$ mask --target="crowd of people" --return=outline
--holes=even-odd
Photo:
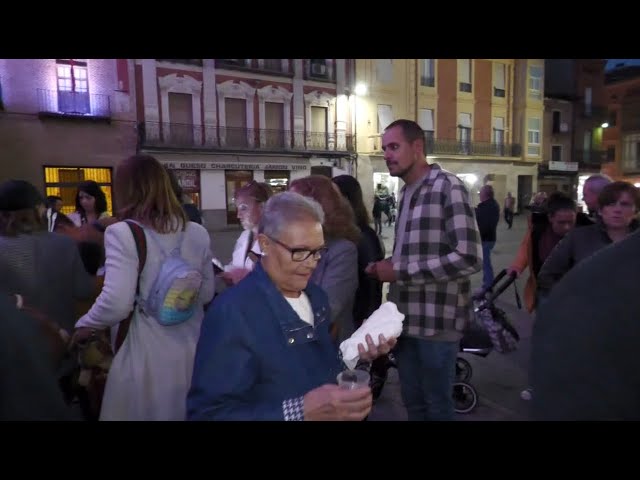
[[[234,200],[242,230],[227,266],[217,263],[199,209],[186,199],[174,175],[152,156],[136,154],[118,164],[113,186],[117,207],[113,213],[99,184],[88,180],[78,186],[73,213],[63,214],[62,197],[44,197],[28,181],[8,180],[0,183],[0,284],[3,315],[0,356],[0,419],[169,420],[365,420],[392,364],[398,369],[402,398],[410,420],[454,420],[452,391],[461,337],[472,320],[470,276],[482,270],[482,290],[490,288],[494,278],[491,257],[501,212],[491,183],[480,188],[480,203],[474,207],[464,181],[435,163],[425,162],[425,133],[413,120],[395,120],[383,131],[382,147],[389,174],[405,182],[397,198],[381,184],[376,187],[373,211],[369,214],[358,179],[346,174],[331,179],[317,175],[295,179],[285,192],[274,194],[268,184],[252,181],[235,191]],[[580,214],[573,199],[561,193],[536,197],[529,211],[526,232],[509,272],[518,275],[529,269],[525,293],[526,310],[536,313],[529,395],[535,418],[638,418],[630,406],[639,391],[631,350],[640,332],[632,320],[637,295],[631,295],[637,271],[635,249],[640,193],[635,186],[596,174],[585,183],[584,198],[590,213]],[[401,336],[368,335],[359,348],[358,370],[365,370],[371,379],[367,388],[343,389],[335,379],[345,368],[339,347],[383,304],[383,283],[389,283],[388,298],[404,316]],[[393,250],[387,253],[380,239],[383,212],[395,227]],[[503,205],[505,223],[512,229],[515,202],[509,193]],[[606,303],[605,294],[614,288],[625,304]],[[584,281],[599,289],[589,299],[583,296]],[[608,326],[600,300],[612,309]],[[617,393],[629,396],[626,401],[609,398]],[[587,367],[607,379],[594,380]],[[216,294],[218,278],[226,287]],[[586,395],[588,388],[599,389],[597,395]]]

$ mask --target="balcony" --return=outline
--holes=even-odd
[[[606,120],[608,116],[608,109],[604,107],[592,105],[588,105],[582,102],[578,102],[574,107],[576,110],[578,116],[584,118],[592,118],[596,121],[602,122]]]
[[[345,133],[309,132],[267,129],[250,129],[238,127],[223,127],[217,126],[151,122],[140,122],[138,126],[138,142],[140,148],[163,149],[188,149],[234,151],[293,152],[317,152],[345,154],[354,151],[353,139],[351,135]]]
[[[335,83],[335,70],[332,64],[326,60],[320,59],[306,59],[304,65],[305,79],[309,80],[325,82]]]
[[[104,120],[111,120],[110,98],[108,95],[96,94],[90,94],[87,92],[79,92],[37,89],[39,116],[44,117],[81,118]]]
[[[577,162],[580,168],[598,168],[607,161],[607,154],[605,150],[591,149],[587,150],[573,150],[573,162]]]
[[[202,59],[156,59],[156,61],[157,61],[182,64],[202,67],[203,63]]]
[[[502,144],[486,142],[475,142],[455,140],[427,140],[426,147],[428,155],[457,155],[503,157],[519,157],[522,153],[521,145],[517,144]]]
[[[215,64],[216,68],[223,69],[237,70],[246,72],[267,74],[272,75],[292,77],[293,76],[292,65],[290,61],[287,69],[283,68],[283,64],[282,59],[263,59],[259,60],[253,59],[216,59]]]

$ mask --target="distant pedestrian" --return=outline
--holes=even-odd
[[[508,229],[511,229],[513,224],[514,211],[515,207],[515,199],[509,191],[504,203],[504,219],[508,226]]]

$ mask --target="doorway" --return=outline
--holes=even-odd
[[[518,201],[517,210],[520,214],[524,209],[528,205],[532,198],[533,192],[533,175],[518,175],[518,188],[517,197]]]
[[[240,223],[237,217],[237,211],[234,199],[235,197],[235,192],[240,188],[253,180],[253,171],[247,170],[225,170],[226,207],[227,211],[227,225],[236,225]]]

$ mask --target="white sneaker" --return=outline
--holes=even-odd
[[[532,398],[532,389],[530,388],[528,388],[524,390],[520,393],[521,400],[522,399],[526,401],[530,401]]]

